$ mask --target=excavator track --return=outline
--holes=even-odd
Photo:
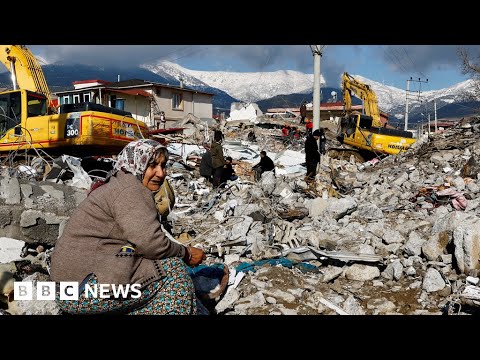
[[[327,153],[330,158],[341,160],[349,161],[353,155],[356,162],[362,163],[366,161],[364,156],[360,151],[356,149],[338,148],[329,148],[327,152]]]

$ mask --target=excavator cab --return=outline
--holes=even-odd
[[[48,111],[47,98],[43,95],[31,92],[27,92],[27,117],[42,116],[47,115]]]
[[[22,114],[21,91],[10,91],[10,92],[2,93],[0,95],[0,136],[3,136],[6,132],[8,130],[15,127],[21,123]],[[15,130],[15,134],[20,134],[22,129],[18,126]]]
[[[42,116],[47,113],[47,98],[43,95],[28,91],[24,92],[20,90],[8,91],[0,94],[0,137],[3,137],[8,130],[14,128],[14,135],[20,135],[23,133],[21,125],[23,116],[26,110],[27,117]],[[26,107],[23,106],[24,102],[24,96],[26,100]]]
[[[347,138],[351,136],[355,133],[357,127],[358,115],[360,114],[354,113],[350,114],[341,118],[337,133],[337,138],[342,144],[345,136]]]

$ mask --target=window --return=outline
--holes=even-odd
[[[5,131],[14,127],[21,123],[21,116],[22,118],[21,109],[21,95],[20,91],[18,91],[5,94],[0,94],[0,136],[3,136]],[[21,128],[16,126],[14,133],[17,135],[21,134]]]
[[[64,97],[63,95],[62,101],[62,105],[64,104],[68,104],[70,103],[69,98],[68,94],[67,96],[66,94]]]
[[[84,93],[83,96],[83,101],[85,102],[89,102],[91,101],[91,97],[90,93]]]
[[[178,93],[174,93],[172,96],[172,109],[177,110],[183,110],[183,105],[182,94]]]
[[[126,110],[124,109],[125,107],[125,99],[117,98],[115,104],[115,108],[121,110]]]
[[[359,127],[363,129],[368,129],[372,127],[372,123],[373,119],[369,116],[361,115],[360,120],[360,122]]]
[[[74,104],[79,103],[80,103],[80,94],[74,94],[73,97],[73,102]]]
[[[45,97],[40,95],[31,93],[27,93],[27,111],[28,117],[46,115],[47,113],[47,101]]]

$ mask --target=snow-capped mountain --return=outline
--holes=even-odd
[[[176,82],[180,82],[180,79],[186,87],[207,87],[208,85],[196,77],[189,74],[187,71],[191,71],[176,64],[166,61],[160,61],[155,63],[150,64],[146,64],[139,66],[142,68],[150,71],[158,75]]]
[[[221,90],[233,97],[242,101],[249,102],[254,102],[265,99],[271,98],[277,95],[297,93],[307,93],[312,91],[313,83],[313,74],[307,74],[290,70],[284,70],[272,72],[236,72],[214,71],[199,71],[187,69],[177,64],[166,61],[158,61],[160,62],[142,65],[142,67],[164,77],[170,76],[177,80],[182,79],[186,86],[190,86],[207,85]],[[321,81],[324,83],[323,76]]]

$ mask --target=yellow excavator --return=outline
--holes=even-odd
[[[78,107],[81,111],[67,112],[58,111],[52,106],[51,95],[42,69],[36,58],[25,45],[0,45],[0,59],[9,71],[12,78],[13,90],[0,92],[0,153],[22,150],[42,149],[49,154],[60,153],[79,154],[83,156],[94,155],[111,155],[116,154],[130,141],[140,138],[148,137],[148,127],[144,122],[136,120],[127,112],[92,103],[84,103],[85,107]]]
[[[377,155],[397,154],[406,151],[416,140],[411,132],[388,128],[380,120],[380,112],[376,95],[371,87],[357,80],[345,71],[342,76],[342,91],[345,116],[341,119],[337,135],[337,139],[341,142],[349,145],[358,149],[366,150]],[[352,92],[363,101],[364,113],[356,111],[352,111]]]

